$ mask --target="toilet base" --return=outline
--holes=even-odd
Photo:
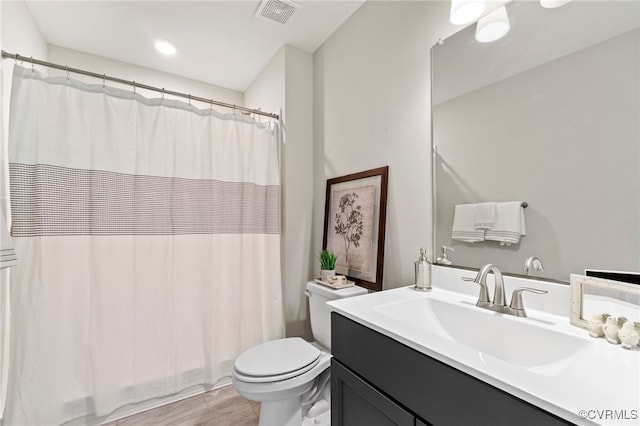
[[[315,402],[304,417],[302,421],[302,426],[331,426],[331,415],[330,404],[329,400],[321,399]]]
[[[300,396],[295,397],[284,400],[262,402],[260,410],[259,422],[259,426],[273,426],[277,425],[288,426],[300,426],[302,417],[301,406],[301,400]]]

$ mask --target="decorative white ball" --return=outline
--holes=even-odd
[[[607,341],[612,344],[620,344],[620,341],[618,335],[619,328],[617,319],[612,316],[608,316],[603,326],[602,330]]]
[[[603,328],[604,322],[604,318],[603,314],[597,314],[592,316],[592,317],[588,322],[589,336],[597,338],[604,336]]]
[[[632,321],[628,321],[623,324],[618,333],[618,336],[622,344],[622,348],[629,349],[636,348],[640,340],[640,333],[637,329],[636,324]]]

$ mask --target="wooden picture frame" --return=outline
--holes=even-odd
[[[382,290],[388,175],[388,166],[339,177],[328,179],[326,187],[323,245],[323,249],[334,252],[338,257],[336,264],[336,273],[343,275],[360,286],[373,291]]]

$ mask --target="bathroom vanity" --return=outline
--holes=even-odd
[[[572,424],[445,364],[395,341],[388,337],[334,312],[332,319],[332,349],[334,357],[332,361],[332,425],[376,424],[419,425],[425,424],[434,426],[461,425],[519,426],[562,425]]]
[[[588,337],[586,331],[569,325],[568,312],[569,305],[568,286],[514,278],[504,279],[509,293],[523,284],[549,290],[548,299],[544,300],[527,297],[529,318],[515,318],[478,308],[474,305],[478,289],[469,283],[461,283],[459,274],[473,275],[473,271],[436,268],[433,277],[453,284],[447,289],[437,287],[430,293],[416,292],[409,287],[390,290],[332,303],[332,422],[333,426],[366,424],[387,425],[481,426],[637,424],[640,405],[640,352],[621,349],[602,340]],[[593,412],[598,409],[618,410],[617,419]]]

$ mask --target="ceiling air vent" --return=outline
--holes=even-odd
[[[271,22],[275,22],[283,25],[290,21],[292,17],[302,6],[291,1],[287,0],[263,0],[255,13],[255,17],[259,18],[259,19]]]

